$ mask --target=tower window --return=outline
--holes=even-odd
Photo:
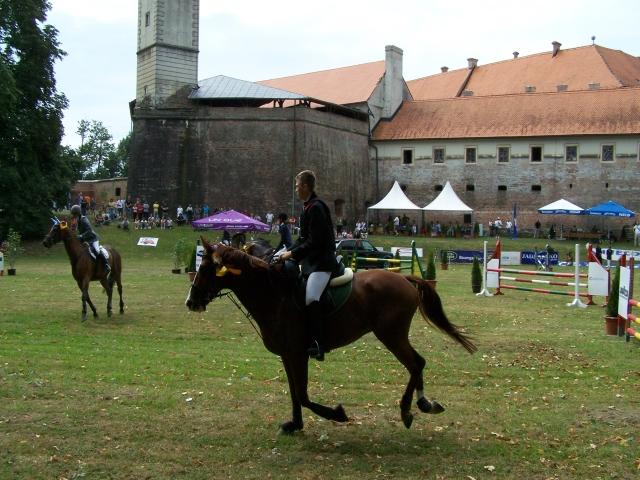
[[[148,27],[150,26],[150,13],[148,10],[145,14],[145,26]]]
[[[507,191],[507,186],[505,185],[498,185],[498,190],[499,192],[503,191]]]
[[[531,191],[534,192],[541,192],[541,185],[532,185],[531,187]]]

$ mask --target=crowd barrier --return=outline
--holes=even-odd
[[[619,292],[618,315],[627,321],[623,330],[627,341],[634,338],[640,341],[640,320],[636,315],[631,313],[632,307],[640,307],[640,301],[633,299],[633,289],[634,283],[633,279],[634,265],[634,258],[630,257],[628,266],[624,255],[620,261],[620,281]]]
[[[491,258],[487,260],[487,241],[484,242],[483,277],[483,289],[477,296],[484,296],[503,295],[502,290],[508,289],[543,294],[573,296],[573,301],[566,306],[584,308],[589,305],[593,305],[593,295],[608,296],[609,276],[608,271],[602,267],[593,254],[591,246],[587,245],[589,264],[589,273],[581,273],[579,255],[580,249],[578,244],[575,244],[574,273],[517,269],[500,267],[500,257],[501,253],[500,240],[498,239],[494,252]],[[506,281],[520,283],[539,284],[554,286],[572,287],[568,290],[552,290],[543,288],[527,287],[504,283]],[[547,277],[562,279],[569,279],[573,277],[573,281],[561,281],[550,279],[543,279]],[[525,277],[508,276],[503,273],[511,273],[519,275],[525,275]],[[495,293],[489,293],[489,288],[496,289]],[[527,278],[534,276],[542,277],[544,278]],[[580,299],[585,298],[586,304]]]

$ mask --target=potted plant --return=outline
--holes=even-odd
[[[619,295],[620,273],[620,265],[616,269],[613,281],[610,290],[606,305],[605,306],[605,333],[608,335],[618,335],[618,311]]]
[[[440,250],[440,256],[441,268],[442,270],[446,270],[448,269],[449,259],[448,251],[447,249],[444,249]]]
[[[184,238],[180,238],[176,243],[173,250],[172,254],[172,258],[174,263],[174,269],[172,269],[172,273],[177,274],[181,273],[181,267],[186,263],[185,256],[185,250],[189,248],[187,240]]]
[[[480,293],[482,286],[482,274],[478,258],[474,256],[473,259],[471,274],[471,284],[473,293]]]
[[[427,260],[425,276],[425,281],[430,284],[435,291],[437,281],[436,280],[436,270],[434,254],[433,252],[429,252]]]
[[[16,275],[15,265],[18,258],[24,253],[24,249],[21,244],[21,234],[10,227],[5,243],[4,241],[5,247],[4,256],[9,266],[7,273],[10,275]]]
[[[197,252],[196,247],[195,247],[191,249],[190,259],[189,257],[189,259],[186,270],[188,275],[191,282],[195,279],[196,271],[196,262]]]

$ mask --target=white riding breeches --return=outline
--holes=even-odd
[[[108,252],[100,246],[99,241],[97,240],[92,242],[91,241],[91,246],[95,254],[98,256],[103,255],[107,260],[109,257]]]
[[[322,294],[330,280],[331,274],[330,272],[312,272],[309,276],[307,280],[305,301],[305,305],[309,305],[315,301],[319,301]]]

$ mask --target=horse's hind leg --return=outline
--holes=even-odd
[[[417,362],[422,365],[416,386],[416,404],[423,413],[438,414],[444,412],[444,407],[436,401],[425,398],[424,393],[424,385],[422,372],[426,363],[426,361],[412,348],[415,357]]]
[[[400,402],[401,416],[403,422],[406,428],[410,428],[413,420],[413,415],[411,412],[411,404],[414,390],[423,388],[422,371],[426,362],[411,346],[407,337],[398,335],[399,331],[391,334],[382,335],[378,332],[374,332],[379,340],[388,348],[405,367],[410,372],[410,378]]]
[[[119,313],[122,314],[124,313],[124,305],[122,293],[123,289],[122,288],[122,284],[120,278],[121,277],[118,277],[117,282],[117,288],[119,295]]]

